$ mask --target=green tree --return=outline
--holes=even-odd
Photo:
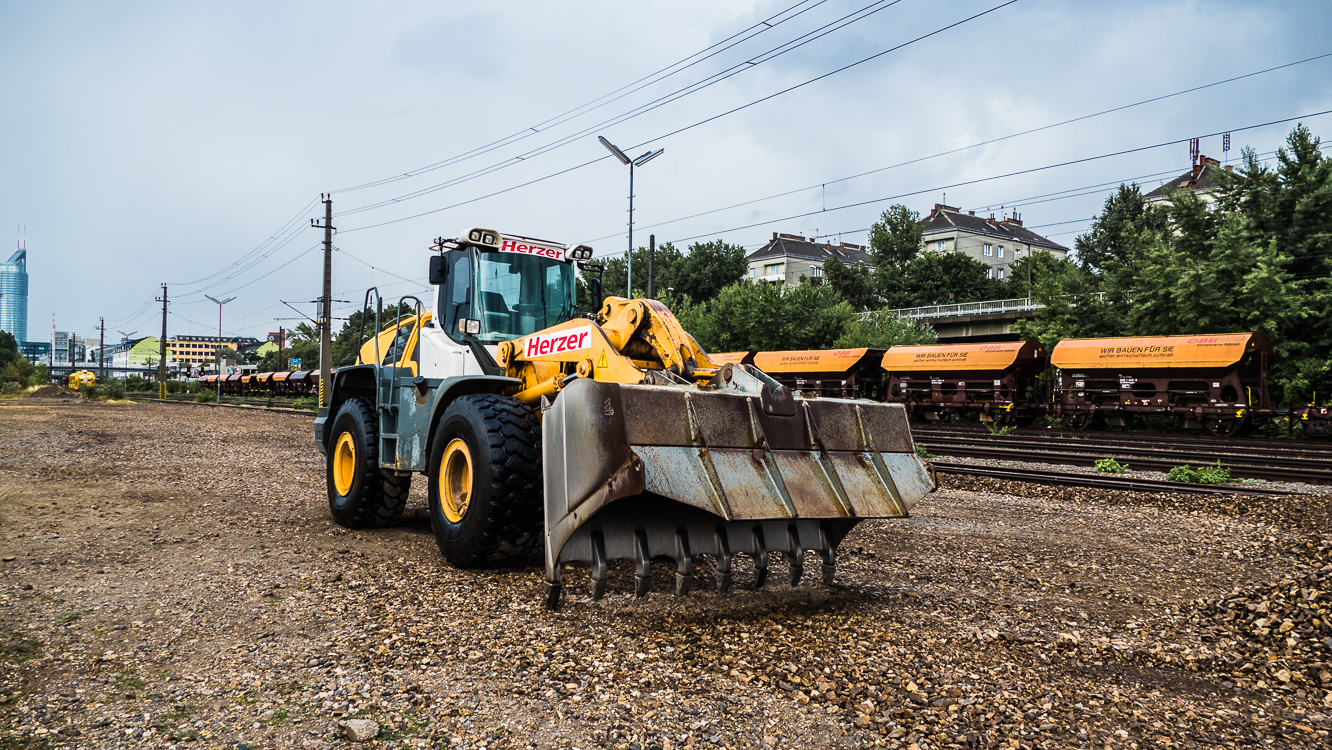
[[[725,352],[745,350],[779,351],[830,348],[855,316],[854,310],[829,287],[808,285],[793,287],[777,284],[754,284],[742,282],[723,288],[714,299],[702,303],[677,305],[676,313],[686,331],[693,335],[706,352]]]
[[[675,293],[699,302],[710,300],[716,297],[721,289],[744,279],[747,270],[746,253],[742,246],[718,241],[691,244],[688,252],[676,262],[669,276],[669,287],[674,289]],[[669,288],[659,284],[658,289]]]
[[[16,339],[10,332],[6,331],[0,330],[0,370],[2,370],[15,360],[20,358],[19,349]]]
[[[1111,262],[1124,262],[1133,246],[1145,229],[1162,230],[1167,222],[1164,208],[1147,206],[1138,184],[1121,184],[1115,193],[1107,197],[1102,212],[1093,223],[1087,233],[1078,236],[1075,240],[1077,257],[1083,269],[1093,273],[1099,273]]]
[[[966,302],[1002,298],[1005,287],[1003,282],[989,278],[989,266],[959,251],[924,253],[913,259],[901,269],[890,273],[878,274],[882,282],[880,289],[890,307],[897,308]]]
[[[831,257],[823,263],[823,282],[837,292],[839,296],[857,310],[862,311],[874,307],[878,301],[878,295],[875,289],[873,276],[869,268],[863,265],[849,266],[836,257]]]
[[[937,343],[937,334],[930,325],[918,320],[897,315],[888,308],[884,308],[859,315],[849,320],[834,344],[834,348],[856,348],[865,347],[888,348],[895,345],[916,345]]]
[[[665,290],[674,286],[674,269],[684,255],[670,242],[657,246],[653,263],[655,291],[658,296]],[[605,264],[605,271],[602,277],[603,285],[603,296],[626,296],[627,264],[624,254],[614,257],[599,260]],[[633,252],[633,286],[636,295],[646,295],[649,269],[649,253],[647,247],[640,247]],[[600,306],[600,300],[596,305],[583,308],[590,310]]]
[[[879,220],[874,223],[869,232],[870,254],[878,268],[902,268],[920,253],[923,237],[919,214],[900,204],[894,204],[884,211]]]

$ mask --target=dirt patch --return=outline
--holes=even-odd
[[[403,522],[393,529],[351,532],[331,523],[309,416],[147,404],[131,405],[9,401],[0,427],[0,747],[343,747],[338,721],[363,717],[379,722],[381,735],[361,748],[608,747],[629,750],[731,747],[1110,748],[1216,745],[1326,747],[1332,704],[1317,668],[1305,669],[1301,683],[1239,682],[1233,637],[1204,625],[1237,590],[1255,591],[1290,609],[1304,601],[1284,581],[1308,588],[1310,534],[1290,517],[1238,512],[1171,497],[1145,502],[1103,491],[1050,494],[1019,486],[977,484],[941,491],[923,501],[912,520],[863,523],[843,542],[835,587],[817,585],[818,560],[807,559],[801,586],[787,586],[787,562],[774,555],[768,587],[753,590],[751,561],[737,560],[735,592],[717,593],[708,560],[698,560],[699,591],[684,599],[671,596],[673,565],[653,565],[653,594],[635,599],[628,565],[613,565],[608,597],[594,602],[586,593],[587,569],[570,569],[562,610],[541,609],[542,573],[538,559],[499,571],[463,571],[443,564],[434,545],[419,477]]]

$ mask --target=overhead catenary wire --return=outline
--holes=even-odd
[[[819,210],[805,212],[788,216],[691,236],[668,240],[674,243],[715,236],[726,232],[739,231],[769,224],[878,203],[923,194],[1027,174],[1139,152],[1187,142],[1192,138],[1181,138],[1148,145],[1021,170],[886,196]],[[1227,129],[1197,137],[1212,137],[1227,132],[1241,132],[1258,128],[1331,114],[1331,109],[1247,126]],[[606,256],[612,256],[618,253],[610,253]]]
[[[449,188],[521,163],[572,143],[586,135],[630,120],[752,69],[762,64],[897,4],[903,0],[877,0],[869,5],[804,35],[700,81],[658,98],[636,108],[560,138],[548,144],[463,175],[401,195],[339,212],[337,216],[352,215],[400,203]]]
[[[343,188],[335,189],[333,193],[346,193],[398,181],[451,165],[471,157],[526,138],[620,99],[641,89],[675,75],[784,23],[822,4],[828,0],[801,0],[801,1],[702,50],[577,107],[515,132],[507,136],[446,159],[386,178]],[[752,31],[758,32],[732,44],[727,44]],[[785,18],[781,18],[803,5],[809,5]]]
[[[800,83],[718,114],[628,147],[635,150],[651,142],[662,140],[757,105],[877,58],[957,27],[1020,1],[1007,0],[1001,4],[887,49]],[[365,230],[407,221],[459,207],[525,187],[572,172],[590,165],[613,157],[608,154],[571,167],[475,198],[470,199],[450,205],[395,219],[343,230],[344,233]]]
[[[1117,112],[1176,97],[1294,66],[1332,57],[1331,52],[1201,85],[1080,116],[924,156],[844,177],[825,180],[818,183],[726,206],[643,226],[642,230],[656,228],[683,221],[800,193],[906,166],[966,151]],[[583,241],[589,243],[619,236],[619,232]]]

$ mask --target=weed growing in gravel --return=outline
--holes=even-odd
[[[128,667],[118,672],[115,683],[117,690],[125,692],[134,692],[142,690],[145,685],[142,679],[138,678],[134,669]]]
[[[1202,484],[1207,484],[1231,482],[1233,478],[1229,469],[1223,467],[1219,458],[1214,465],[1207,465],[1201,466],[1196,470],[1190,468],[1186,465],[1172,468],[1168,474],[1169,478],[1173,481]]]
[[[41,642],[18,631],[8,631],[0,634],[0,662],[18,663],[43,656]]]
[[[1096,460],[1095,465],[1096,472],[1104,473],[1121,474],[1130,471],[1128,464],[1120,464],[1116,459],[1110,458]]]
[[[915,446],[916,453],[921,459],[928,460],[938,457],[929,451],[926,445],[918,443]]]
[[[212,391],[208,391],[202,390],[195,394],[195,402],[198,403],[205,404],[214,403],[217,395]]]
[[[57,623],[61,625],[68,625],[79,620],[82,616],[82,612],[72,612],[68,613],[64,613],[57,616]]]
[[[198,710],[198,706],[187,704],[178,704],[169,711],[165,712],[158,717],[155,728],[164,735],[180,741],[198,739],[199,732],[191,727],[180,727],[183,723],[193,716]]]
[[[289,715],[289,709],[284,707],[277,710],[267,719],[268,723],[275,727],[281,727]]]
[[[983,424],[985,424],[990,435],[997,436],[1006,436],[1012,434],[1016,428],[1014,425],[1003,425],[993,422],[988,422]]]

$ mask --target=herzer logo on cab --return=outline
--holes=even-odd
[[[504,239],[500,247],[500,252],[509,252],[532,255],[557,259],[563,259],[564,249],[524,243],[509,239]]]
[[[530,357],[574,351],[588,348],[590,344],[591,325],[575,329],[534,335],[527,337],[524,341],[524,355]]]

